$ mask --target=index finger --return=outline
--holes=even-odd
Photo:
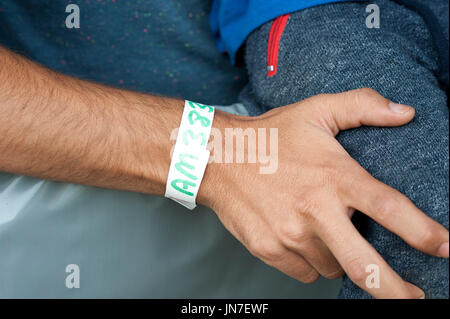
[[[358,286],[376,298],[381,298],[392,299],[396,298],[407,299],[423,299],[425,295],[423,291],[417,287],[403,280],[384,260],[379,254],[359,233],[348,218],[344,215],[336,214],[342,216],[336,218],[332,228],[318,230],[319,235],[330,249],[350,279]]]
[[[361,168],[363,173],[352,175],[353,181],[349,187],[351,190],[347,192],[348,201],[347,205],[356,209],[367,215],[383,226],[398,235],[410,245],[415,248],[421,251],[435,256],[449,258],[448,244],[449,240],[449,233],[447,229],[432,219],[420,210],[403,194],[391,187],[379,181],[373,177],[367,172]],[[353,192],[356,188],[359,192]]]

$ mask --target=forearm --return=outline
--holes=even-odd
[[[184,102],[179,100],[120,90],[76,79],[56,73],[5,50],[0,48],[0,171],[26,175],[61,181],[162,195],[165,189],[165,183],[170,163],[170,150],[172,146],[169,135],[173,129],[179,126]],[[216,126],[223,123],[222,115],[215,119]]]

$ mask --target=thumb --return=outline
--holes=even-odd
[[[359,127],[363,125],[372,126],[401,126],[411,121],[414,117],[415,112],[413,107],[394,103],[380,95],[379,93],[372,89],[366,88],[362,88],[336,94],[326,94],[321,97],[327,99],[322,105],[327,109],[324,110],[331,120],[332,130],[337,134],[339,130],[344,130]]]

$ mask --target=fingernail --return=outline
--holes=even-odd
[[[442,244],[438,250],[438,255],[441,257],[445,258],[449,258],[449,242],[446,242]]]
[[[407,112],[412,108],[406,105],[396,103],[392,102],[390,102],[389,105],[390,109],[394,112],[399,114],[403,114]]]
[[[423,296],[418,299],[426,299],[424,294]]]

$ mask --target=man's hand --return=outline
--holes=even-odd
[[[319,95],[295,104],[276,109],[256,118],[233,118],[232,127],[251,128],[279,128],[278,170],[273,175],[260,175],[256,164],[209,164],[199,195],[199,201],[212,208],[229,231],[247,247],[252,254],[288,275],[306,283],[314,282],[320,275],[329,278],[336,278],[342,275],[342,269],[357,285],[377,298],[420,298],[425,295],[420,289],[402,280],[353,226],[350,219],[356,208],[401,237],[413,247],[431,255],[449,258],[448,231],[423,213],[406,197],[394,189],[376,180],[355,161],[349,155],[334,137],[339,131],[364,125],[379,126],[398,126],[408,123],[414,116],[414,108],[391,103],[371,89],[361,89],[333,95]],[[380,288],[369,288],[366,284],[366,267],[373,264],[380,268]]]

